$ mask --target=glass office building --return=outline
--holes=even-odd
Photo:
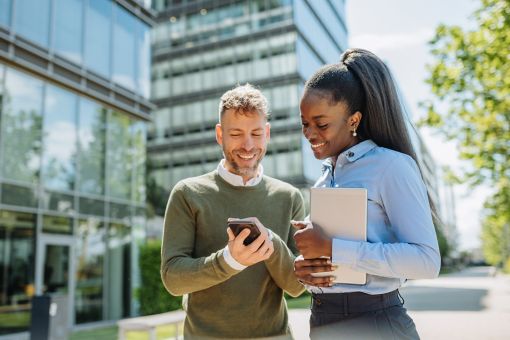
[[[237,84],[251,83],[259,86],[270,101],[272,135],[267,154],[263,162],[265,173],[291,183],[302,188],[308,187],[319,176],[320,168],[308,145],[301,136],[301,127],[299,113],[299,100],[305,80],[323,64],[338,61],[341,52],[347,48],[347,31],[344,12],[344,0],[273,0],[233,1],[157,0],[152,3],[158,12],[152,38],[153,63],[152,72],[152,101],[159,107],[154,112],[154,119],[148,133],[148,155],[152,176],[160,187],[169,190],[182,178],[198,175],[214,169],[223,155],[215,140],[215,125],[218,120],[218,107],[220,95]]]
[[[304,83],[322,64],[337,62],[341,54],[348,46],[348,32],[345,21],[345,0],[155,0],[151,3],[158,14],[152,37],[152,101],[158,106],[153,115],[153,123],[149,127],[147,144],[150,175],[159,187],[168,192],[181,179],[214,170],[222,157],[221,148],[216,144],[214,127],[218,120],[218,107],[220,95],[237,84],[251,83],[257,85],[269,99],[272,133],[267,154],[263,161],[265,173],[291,183],[300,188],[307,198],[308,188],[320,175],[321,163],[314,158],[308,142],[302,138],[299,111],[299,101]],[[409,131],[431,196],[451,234],[455,228],[455,218],[451,215],[452,196],[440,194],[445,188],[437,173],[438,168],[418,133],[410,124]],[[156,222],[154,234],[160,233],[160,222]]]
[[[141,2],[133,0],[0,0],[0,337],[26,338],[30,321],[31,297],[36,294],[58,293],[68,297],[70,326],[92,322],[117,319],[135,314],[137,307],[132,291],[139,285],[136,240],[142,237],[145,224],[145,170],[146,124],[153,105],[148,101],[150,82],[150,30],[154,18],[153,11]]]

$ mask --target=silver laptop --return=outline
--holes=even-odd
[[[322,188],[311,188],[310,219],[314,225],[322,228],[328,236],[346,240],[359,241],[366,241],[367,219],[367,190],[363,188]],[[312,274],[315,276],[325,276],[334,275],[336,278],[335,283],[359,284],[366,284],[366,273],[356,271],[346,266],[335,264],[339,266],[335,271],[331,272]]]

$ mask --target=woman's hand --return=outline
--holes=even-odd
[[[315,277],[310,274],[314,273],[329,272],[334,270],[337,266],[332,265],[330,260],[325,258],[309,259],[304,259],[300,256],[295,259],[294,265],[294,273],[298,280],[304,284],[320,287],[332,287],[334,278],[333,276]]]
[[[323,257],[327,257],[331,258],[332,254],[332,240],[324,234],[320,228],[314,226],[310,221],[291,221],[291,224],[298,230],[294,235],[296,245],[304,259],[313,259]]]

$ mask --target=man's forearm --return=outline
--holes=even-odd
[[[276,284],[290,295],[294,297],[299,295],[306,289],[297,279],[294,274],[294,260],[296,257],[281,238],[277,234],[273,232],[273,236],[274,252],[270,258],[265,261],[265,265]]]
[[[207,257],[197,258],[193,258],[186,255],[172,255],[162,262],[161,269],[161,275],[164,286],[172,295],[181,295],[203,290],[216,285],[225,281],[240,271],[233,268],[226,263],[223,254],[223,249]]]

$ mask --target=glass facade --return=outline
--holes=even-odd
[[[0,335],[8,333],[13,333],[25,330],[29,327],[31,303],[30,298],[34,293],[35,271],[34,261],[35,255],[36,215],[29,213],[0,210]]]
[[[67,283],[70,275],[74,275],[74,322],[79,323],[115,319],[131,315],[133,298],[132,245],[135,233],[143,235],[145,220],[145,166],[146,124],[141,121],[89,99],[9,67],[0,64],[0,313],[0,335],[20,331],[26,331],[29,324],[30,299],[36,292],[35,249],[42,246],[45,257],[44,268],[51,268],[42,271],[40,292],[56,292],[69,294]],[[51,243],[51,236],[69,237],[74,247]],[[49,239],[44,245],[37,243],[39,233]]]
[[[101,76],[118,84],[146,98],[149,98],[150,68],[150,27],[131,12],[114,0],[0,0],[0,25],[13,30],[18,35],[44,49],[78,65],[83,66]]]
[[[139,288],[138,246],[145,237],[146,220],[145,211],[146,189],[145,184],[147,123],[153,106],[149,99],[151,70],[150,27],[155,19],[148,0],[0,0],[0,31],[7,33],[0,36],[0,45],[8,52],[0,62],[0,337],[28,339],[32,296],[49,293],[67,296],[70,326],[116,319],[138,315],[138,305],[134,291]]]
[[[76,323],[82,323],[102,320],[104,316],[104,302],[103,300],[105,276],[104,278],[105,268],[106,243],[105,224],[98,219],[94,218],[88,218],[78,220],[78,239],[76,253],[77,262],[75,299]]]
[[[272,134],[267,153],[263,161],[265,173],[289,182],[299,187],[307,187],[315,180],[317,173],[311,169],[320,168],[301,136],[299,113],[299,98],[304,81],[323,64],[336,61],[347,44],[347,31],[337,3],[344,1],[276,0],[236,1],[192,1],[159,0],[153,2],[154,9],[160,11],[152,38],[152,49],[155,62],[152,67],[152,98],[159,108],[153,112],[153,121],[148,132],[148,155],[151,166],[150,174],[163,189],[168,190],[183,178],[198,175],[215,169],[222,156],[221,148],[216,144],[214,127],[218,120],[218,105],[221,94],[236,85],[248,82],[257,85],[268,98],[270,106]]]

